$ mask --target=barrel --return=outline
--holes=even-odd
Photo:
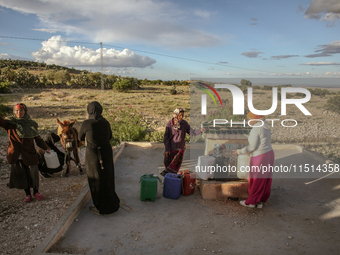
[[[181,194],[182,180],[182,176],[178,174],[168,173],[165,176],[164,180],[163,195],[164,197],[173,199],[177,199],[179,198]]]

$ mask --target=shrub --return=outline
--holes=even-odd
[[[0,93],[10,93],[10,87],[11,83],[9,82],[1,82],[0,85]]]
[[[249,80],[241,79],[241,83],[240,81],[241,86],[252,86],[252,84]]]
[[[339,113],[340,111],[340,95],[335,95],[337,96],[334,96],[328,99],[328,100],[325,106],[326,109],[331,111],[334,112]]]
[[[12,109],[12,108],[9,107],[3,104],[3,103],[7,101],[2,97],[0,97],[0,114],[1,116],[6,115],[13,110]]]
[[[110,123],[113,134],[113,137],[111,141],[112,145],[118,145],[124,141],[142,141],[147,133],[147,125],[143,118],[144,117],[140,114],[130,105],[126,108],[119,107],[113,110],[105,110],[105,117]]]
[[[170,94],[173,95],[177,94],[176,88],[175,84],[172,88],[172,89],[169,90]]]
[[[138,79],[134,78],[130,78],[126,77],[127,78],[121,78],[117,79],[117,81],[113,84],[113,88],[115,91],[124,92],[135,89],[138,89],[140,84],[140,82]]]
[[[159,142],[163,143],[164,141],[164,131],[153,131],[155,132],[150,132],[150,133],[146,135],[144,140],[150,142]]]
[[[57,82],[61,83],[65,83],[70,82],[71,78],[71,77],[68,71],[66,70],[61,70],[54,73],[54,80]]]
[[[116,91],[123,92],[127,92],[125,91],[131,90],[133,89],[133,85],[131,81],[127,80],[122,80],[120,81],[116,81],[113,85],[113,89]]]
[[[331,94],[330,93],[330,91],[326,89],[314,88],[316,89],[309,89],[309,91],[310,91],[312,95],[317,95],[321,97],[325,97],[323,96]]]

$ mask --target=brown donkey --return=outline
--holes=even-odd
[[[80,162],[79,157],[78,150],[78,146],[81,146],[82,142],[78,141],[78,131],[72,126],[75,124],[76,120],[75,118],[72,122],[68,120],[64,120],[62,123],[58,118],[56,120],[60,127],[60,132],[58,127],[58,134],[60,137],[60,141],[66,153],[65,158],[66,167],[66,171],[65,175],[66,177],[69,173],[70,169],[70,163],[71,159],[76,163],[77,167],[81,174],[83,173]],[[73,152],[73,157],[75,158],[71,158],[71,152]],[[63,170],[61,174],[62,176],[64,171]]]

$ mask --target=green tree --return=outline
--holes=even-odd
[[[55,72],[54,76],[54,80],[57,82],[63,83],[70,82],[71,80],[71,76],[67,70],[62,70]]]
[[[242,86],[252,86],[252,83],[248,80],[242,79],[240,83]]]

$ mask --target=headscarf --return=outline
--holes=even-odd
[[[176,130],[180,129],[180,122],[182,122],[178,120],[178,116],[182,111],[184,114],[184,110],[181,108],[176,108],[174,111],[173,115],[173,119],[174,129]]]
[[[93,119],[97,120],[103,118],[102,113],[103,109],[99,102],[95,101],[94,101],[90,103],[89,103],[87,107],[87,111],[89,115],[89,119]]]
[[[251,119],[259,119],[265,116],[261,115],[257,115],[251,112],[250,111],[247,115],[248,118]]]
[[[38,132],[38,124],[33,120],[30,117],[27,113],[27,108],[25,104],[21,103],[18,104],[13,107],[13,116],[6,118],[6,119],[9,123],[17,126],[16,131],[17,134],[19,138],[33,138],[39,135]],[[16,117],[15,112],[16,109],[22,109],[25,111],[25,115],[21,118]]]

